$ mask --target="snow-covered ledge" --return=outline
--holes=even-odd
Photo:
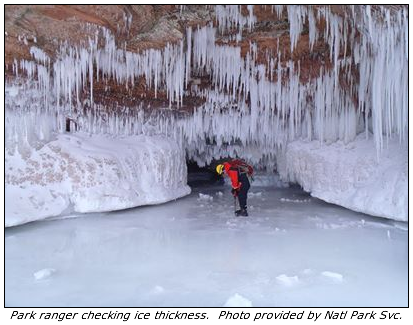
[[[173,140],[160,136],[133,136],[117,137],[77,133],[72,135],[66,134],[59,135],[57,140],[49,142],[38,150],[33,149],[23,154],[16,150],[12,155],[6,152],[5,163],[5,226],[11,226],[72,212],[93,212],[117,210],[144,205],[163,203],[189,194],[191,189],[187,186],[187,172],[184,151]]]
[[[355,141],[346,145],[341,141],[328,145],[321,145],[319,141],[306,142],[302,141],[296,141],[289,143],[284,154],[277,159],[280,176],[283,180],[300,184],[304,190],[310,192],[312,196],[357,211],[376,216],[402,221],[408,221],[408,163],[407,144],[400,144],[396,138],[388,141],[378,159],[373,139],[366,140],[363,135],[359,135]]]

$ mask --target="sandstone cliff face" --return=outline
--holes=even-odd
[[[168,42],[173,42],[183,38],[181,21],[177,16],[180,10],[173,6],[125,5],[24,5],[7,5],[5,12],[5,28],[7,33],[6,42],[6,63],[11,63],[14,58],[30,58],[28,44],[37,46],[53,57],[58,49],[59,43],[67,41],[74,45],[87,42],[89,37],[94,37],[92,32],[88,33],[85,29],[85,24],[92,24],[107,28],[115,34],[119,44],[126,42],[128,50],[137,51],[147,48],[156,47],[162,47]]]
[[[5,59],[7,75],[12,76],[12,65],[15,60],[31,60],[30,48],[34,46],[40,48],[53,60],[56,56],[62,43],[67,43],[73,46],[87,45],[90,39],[95,39],[96,30],[86,26],[92,25],[107,28],[114,36],[118,47],[137,53],[147,49],[163,49],[168,43],[173,44],[185,39],[187,27],[193,27],[211,25],[218,26],[217,15],[215,6],[129,5],[7,5],[5,11]],[[284,63],[290,60],[300,63],[300,79],[304,82],[319,75],[321,66],[331,67],[329,56],[329,46],[323,38],[319,37],[310,51],[308,22],[305,22],[295,49],[291,52],[290,26],[287,9],[283,8],[278,11],[270,6],[254,6],[253,11],[254,19],[252,28],[246,25],[239,28],[234,25],[223,28],[216,38],[216,43],[241,47],[241,55],[245,57],[253,43],[257,45],[256,56],[257,63],[268,64],[268,57],[278,55]],[[145,99],[145,103],[154,106],[164,106],[167,101],[167,93],[161,90],[156,97],[143,78],[132,88],[112,82],[109,87],[94,79],[95,100],[99,103],[111,101],[129,106],[138,99]],[[208,76],[202,76],[195,81],[208,88],[210,82]],[[190,108],[199,105],[203,100],[194,96],[188,101]],[[342,6],[332,6],[332,11],[342,15],[349,9]],[[249,13],[247,6],[241,6],[239,12],[244,17],[248,17]],[[321,19],[318,23],[320,30],[324,28],[325,22]]]
[[[45,107],[72,116],[84,130],[93,132],[112,117],[116,126],[118,118],[126,118],[128,126],[133,124],[129,109],[139,107],[153,113],[159,107],[192,114],[203,121],[202,127],[190,132],[187,137],[201,137],[194,142],[233,143],[239,140],[244,146],[253,144],[270,151],[298,137],[330,142],[338,140],[352,141],[361,130],[373,133],[378,151],[383,147],[383,136],[397,135],[404,139],[406,133],[408,44],[408,10],[402,6],[319,6],[281,5],[177,6],[149,5],[137,6],[56,5],[5,7],[6,49],[5,59],[7,80],[25,78],[35,83],[42,94]],[[228,113],[239,125],[226,129],[209,117]],[[257,132],[263,128],[267,132],[265,138]],[[173,128],[177,125],[173,120],[167,120]]]

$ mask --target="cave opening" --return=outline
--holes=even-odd
[[[216,166],[222,161],[212,161],[211,163],[204,166],[199,166],[197,162],[193,160],[187,160],[187,168],[188,172],[187,181],[188,185],[192,188],[198,188],[207,186],[218,185],[224,185],[225,182],[223,176],[216,173]]]

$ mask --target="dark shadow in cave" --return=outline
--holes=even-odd
[[[200,187],[210,185],[223,185],[224,181],[223,177],[217,174],[215,170],[216,166],[217,166],[218,162],[213,162],[209,165],[203,166],[205,167],[201,167],[194,161],[190,159],[187,163],[188,176],[187,181],[189,186],[192,188]]]

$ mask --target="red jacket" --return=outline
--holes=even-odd
[[[249,175],[252,175],[253,171],[253,168],[241,160],[236,159],[228,162],[223,163],[225,170],[226,173],[230,179],[232,184],[233,189],[239,189],[243,183],[239,182],[238,176],[239,168],[242,164],[242,166],[247,166]]]

